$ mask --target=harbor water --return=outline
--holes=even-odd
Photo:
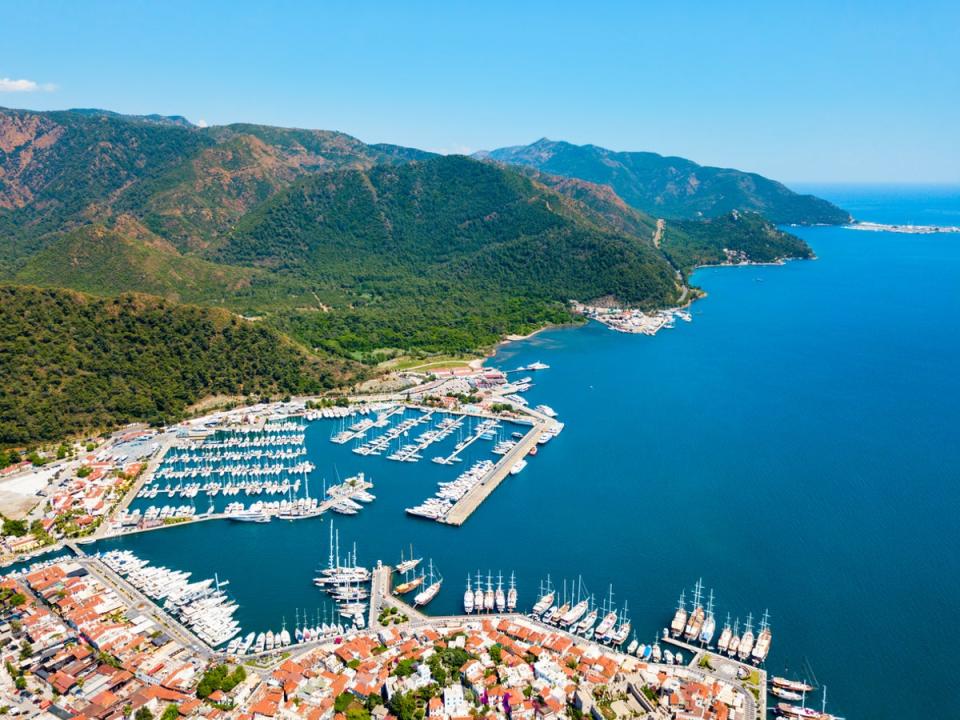
[[[494,492],[461,528],[405,516],[404,508],[420,502],[489,451],[477,446],[463,463],[449,467],[429,462],[441,449],[431,447],[417,464],[360,456],[328,440],[338,421],[313,421],[307,430],[307,457],[315,466],[310,487],[364,471],[378,499],[356,515],[264,524],[211,521],[102,542],[100,548],[126,547],[151,562],[229,580],[243,632],[293,627],[296,616],[325,608],[325,599],[312,583],[315,569],[327,563],[330,522],[340,531],[341,555],[356,542],[359,561],[396,563],[412,544],[416,555],[431,559],[445,581],[430,613],[459,613],[467,573],[516,573],[521,608],[530,608],[547,573],[559,589],[578,578],[600,601],[612,583],[615,603],[627,604],[639,641],[649,642],[668,624],[681,589],[690,589],[698,578],[715,591],[718,630],[728,612],[742,622],[769,609],[774,634],[768,669],[808,674],[829,685],[830,710],[850,718],[937,717],[942,699],[960,695],[952,662],[955,611],[960,593],[960,444],[958,416],[960,393],[960,234],[911,235],[829,228],[796,229],[814,247],[818,260],[784,265],[704,269],[693,278],[709,295],[692,307],[693,321],[651,337],[619,334],[598,325],[549,331],[504,347],[490,363],[508,370],[540,359],[552,367],[535,373],[528,400],[556,408],[567,428]],[[960,195],[921,190],[826,188],[820,191],[866,221],[960,224]]]

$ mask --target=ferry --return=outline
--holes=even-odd
[[[550,368],[550,366],[540,361],[537,361],[524,367],[518,368],[518,370],[526,370],[533,371],[546,370]]]

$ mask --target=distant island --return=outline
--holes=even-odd
[[[847,229],[878,232],[888,232],[908,234],[960,233],[960,226],[943,226],[923,225],[901,224],[888,224],[858,221],[844,226]]]
[[[362,142],[344,133],[243,124],[200,128],[177,116],[128,116],[92,109],[46,112],[0,109],[0,283],[4,283],[0,320],[10,329],[0,341],[3,356],[0,447],[56,440],[60,435],[133,420],[170,421],[210,394],[257,396],[340,389],[411,360],[479,357],[504,337],[528,334],[544,326],[582,321],[572,302],[649,313],[684,305],[697,295],[688,278],[696,266],[812,257],[806,242],[777,228],[776,223],[847,223],[851,216],[822,199],[798,194],[761,176],[645,153],[620,153],[547,141],[472,157],[442,156],[413,148]],[[190,316],[198,321],[185,336],[168,344],[166,337]],[[40,356],[57,369],[43,378],[31,369]],[[230,367],[244,357],[242,378]],[[283,351],[273,359],[264,353],[271,346]]]

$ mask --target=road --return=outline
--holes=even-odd
[[[96,558],[85,556],[78,559],[90,572],[108,587],[114,590],[128,607],[143,613],[149,617],[173,639],[185,647],[189,648],[208,661],[215,654],[210,647],[179,622],[174,619],[145,595]]]

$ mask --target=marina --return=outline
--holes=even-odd
[[[882,376],[883,393],[867,392],[857,369],[864,354],[842,354],[819,337],[827,313],[874,327],[862,294],[837,294],[862,259],[848,244],[858,234],[822,229],[831,239],[816,251],[828,262],[701,271],[698,276],[712,294],[693,309],[697,322],[653,339],[621,336],[595,324],[573,330],[552,330],[501,349],[492,363],[520,379],[535,373],[514,371],[542,358],[551,365],[524,394],[531,413],[543,403],[560,412],[566,429],[525,457],[528,466],[485,499],[461,527],[419,520],[404,513],[480,461],[500,462],[492,450],[499,441],[474,441],[452,466],[431,461],[454,453],[460,429],[422,453],[430,462],[408,463],[355,455],[352,442],[330,443],[330,435],[375,413],[350,412],[307,420],[301,460],[314,464],[309,489],[317,496],[340,475],[376,478],[375,500],[355,515],[336,516],[341,531],[358,540],[359,564],[397,560],[399,547],[413,543],[423,564],[432,559],[444,578],[442,588],[425,608],[432,618],[463,614],[467,575],[474,590],[479,565],[485,591],[487,566],[516,572],[519,613],[538,602],[538,580],[548,568],[568,581],[581,575],[595,598],[578,622],[600,626],[612,581],[619,620],[626,604],[636,651],[692,659],[688,644],[733,667],[752,666],[738,658],[748,618],[753,623],[751,657],[759,645],[765,607],[775,623],[766,662],[769,674],[802,681],[805,656],[828,681],[835,707],[857,707],[873,717],[890,716],[859,678],[881,676],[901,660],[882,645],[852,670],[848,650],[873,632],[865,613],[885,628],[891,647],[910,648],[913,632],[934,633],[927,616],[910,614],[912,591],[934,576],[952,588],[953,573],[944,576],[912,551],[943,546],[955,528],[943,507],[938,465],[911,440],[892,455],[869,439],[897,432],[879,419],[888,401],[937,410],[913,429],[932,447],[952,449],[948,429],[932,419],[949,413],[939,389],[954,376],[942,375],[937,387],[899,375]],[[151,564],[190,571],[197,578],[227,577],[241,628],[293,631],[297,618],[333,617],[334,603],[310,582],[320,562],[307,548],[326,547],[326,521],[257,523],[200,521],[212,498],[219,516],[229,502],[267,501],[271,496],[221,495],[197,494],[194,520],[100,540],[93,549],[130,549]],[[660,629],[671,624],[681,586],[688,615],[698,572],[716,582],[714,635],[707,651],[684,636],[664,640]],[[843,622],[832,621],[838,608],[849,607],[850,566],[821,561],[839,555],[869,558],[874,547],[903,564],[906,580],[893,582],[886,569],[869,560],[856,564],[857,579],[877,590],[857,598],[868,610],[843,613]],[[884,314],[903,321],[902,330],[923,346],[930,362],[941,363],[937,341],[945,321],[941,309],[906,321],[895,305],[883,302]],[[900,504],[922,512],[927,522],[905,539],[897,514],[876,502],[879,486],[899,493]],[[889,359],[889,348],[873,335],[860,334],[863,353]],[[157,497],[135,499],[131,511],[145,504],[183,506],[191,499]],[[823,383],[839,362],[851,369],[843,389]],[[912,687],[929,688],[929,678],[905,666],[902,679]],[[532,427],[501,419],[505,441]],[[403,408],[388,419],[390,426],[423,412]],[[231,550],[209,558],[193,548],[222,546]],[[871,524],[843,509],[869,507]],[[891,260],[902,248],[882,243],[877,250]],[[771,695],[771,703],[803,704],[802,699]],[[710,596],[708,586],[701,598],[706,629]],[[741,412],[766,420],[746,428]],[[755,308],[748,319],[736,310],[746,302]],[[839,415],[856,419],[840,426],[830,420]],[[869,265],[870,273],[885,277],[880,263]],[[916,478],[907,493],[901,477]],[[844,303],[823,302],[830,292]],[[772,387],[785,397],[772,403]],[[556,608],[564,605],[561,581]],[[821,705],[808,693],[807,707]],[[409,438],[431,428],[421,424]],[[736,657],[728,651],[736,634]]]

